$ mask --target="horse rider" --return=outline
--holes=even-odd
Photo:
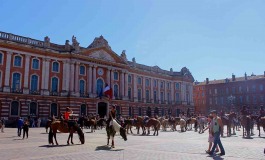
[[[72,121],[70,121],[70,114],[73,114],[73,111],[68,107],[66,107],[66,111],[64,113],[64,122],[67,122],[69,131],[70,129],[73,125],[74,125]]]
[[[114,105],[112,105],[112,107],[109,113],[109,117],[107,121],[107,127],[111,127],[112,125],[112,120],[116,118],[116,106]]]
[[[260,118],[265,116],[265,111],[263,107],[263,105],[261,105],[260,108],[259,113],[259,117],[258,115],[257,120],[258,122]]]
[[[241,115],[245,116],[249,115],[249,113],[246,106],[244,105],[241,111],[240,110]]]
[[[143,121],[144,123],[144,125],[146,125],[149,119],[149,117],[147,116],[145,116]]]

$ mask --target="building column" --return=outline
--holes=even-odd
[[[75,65],[74,67],[75,62],[71,61],[70,64],[70,76],[71,74],[70,78],[71,76],[70,81],[70,94],[73,95],[74,95],[74,84],[75,78],[74,80],[75,72]]]
[[[75,94],[78,98],[80,94],[79,91],[79,70],[80,62],[76,62],[75,67],[75,90],[74,88],[75,92]]]
[[[143,87],[142,91],[143,89],[142,94],[143,102],[146,103],[146,93],[145,84],[146,80],[145,77],[142,77],[143,82],[142,87],[143,85],[142,89]]]
[[[128,74],[129,73],[125,72],[125,84],[124,82],[125,86],[125,91],[124,96],[124,100],[128,100]]]
[[[153,84],[153,80],[154,79],[150,78],[150,89],[151,87],[150,92],[150,97],[151,103],[154,103],[154,98],[153,95],[154,97],[153,92],[154,92],[153,87],[154,87]]]
[[[69,62],[68,60],[64,60],[63,63],[63,74],[62,87],[62,91],[61,96],[66,96],[68,95],[69,87],[70,72],[68,71],[70,71],[69,66]]]
[[[52,60],[48,58],[44,58],[43,61],[42,76],[43,74],[42,81],[42,95],[49,95],[50,91],[49,93],[49,80],[50,64],[50,60]]]
[[[137,76],[135,73],[133,76],[133,84],[134,82],[133,89],[133,94],[134,102],[137,102],[138,101],[137,94],[138,90],[137,92]]]
[[[92,80],[92,75],[93,77],[92,72],[92,65],[89,65],[88,72],[88,84],[87,82],[88,90],[88,94],[91,95],[92,93],[92,83],[93,85]]]
[[[96,70],[97,66],[94,65],[93,68],[93,93],[96,98],[97,94],[97,84],[96,83],[97,79],[96,74]]]
[[[12,55],[14,53],[10,52],[7,52],[6,56],[7,55],[6,63],[5,78],[3,91],[6,92],[10,92],[10,77],[11,63],[12,65],[11,61]],[[12,87],[12,83],[11,81],[11,85]]]
[[[120,95],[122,98],[123,100],[124,94],[124,74],[125,74],[123,70],[122,71],[120,77],[121,81],[120,82]]]
[[[25,63],[25,68],[24,79],[23,94],[29,94],[29,84],[28,86],[29,82],[29,67],[31,66],[30,63],[30,57],[32,56],[28,55],[24,55],[26,56]]]

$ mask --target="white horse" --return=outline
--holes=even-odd
[[[186,120],[181,118],[179,123],[181,130],[181,132],[185,132],[186,122]]]
[[[111,147],[114,148],[115,148],[114,143],[114,137],[116,133],[116,132],[120,132],[120,134],[125,141],[127,140],[126,129],[120,126],[115,119],[114,119],[110,121],[110,126],[108,126],[106,127],[107,135],[108,138],[107,145],[109,145],[109,141],[110,137],[112,139],[112,143]]]

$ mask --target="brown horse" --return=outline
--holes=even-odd
[[[170,117],[170,118],[162,120],[161,126],[162,124],[163,131],[166,131],[167,126],[171,127],[172,132],[173,131],[176,131],[176,127],[177,123],[175,118],[174,117]]]
[[[259,137],[260,135],[260,127],[263,127],[263,131],[265,132],[265,117],[261,117],[258,121],[257,119],[257,127],[259,131]]]
[[[158,120],[154,118],[150,118],[147,123],[142,125],[143,127],[142,126],[143,131],[143,135],[146,135],[146,127],[148,131],[147,135],[148,134],[150,134],[150,127],[152,126],[154,127],[154,131],[153,135],[155,136],[155,132],[157,137],[158,136],[158,132],[160,128],[160,124],[161,125],[159,120]]]
[[[132,135],[133,134],[132,129],[133,126],[136,126],[136,120],[134,119],[125,119],[124,122],[125,127],[126,125],[127,134],[129,134],[129,129]]]
[[[89,119],[85,118],[84,121],[84,126],[86,127],[90,127],[91,129],[91,133],[94,132],[95,132],[95,130],[97,127],[97,120],[96,120],[92,118]]]
[[[48,133],[48,128],[51,126],[52,120],[47,120],[47,122],[45,126],[46,130],[46,133]]]
[[[226,125],[227,127],[227,137],[230,137],[232,133],[231,134],[231,129],[232,127],[233,125],[233,129],[234,131],[234,126],[233,124],[232,126],[233,122],[234,118],[236,118],[236,113],[232,112],[233,113],[227,114],[224,116],[226,117],[222,116],[221,118],[223,125]],[[222,132],[222,136],[223,138],[223,134]]]
[[[243,130],[243,137],[245,137],[245,129],[246,131],[246,137],[249,138],[250,138],[251,123],[251,121],[252,121],[250,116],[242,115],[240,121],[241,119],[241,123]]]
[[[56,137],[57,130],[58,130],[62,133],[70,133],[68,138],[67,143],[69,146],[69,140],[71,137],[71,142],[73,145],[73,133],[76,131],[78,135],[81,142],[81,144],[83,144],[85,143],[85,139],[84,134],[81,129],[77,124],[78,123],[74,122],[75,123],[69,130],[68,126],[66,126],[64,122],[60,121],[56,120],[58,121],[53,121],[51,124],[49,134],[49,144],[54,144],[53,141],[53,136],[54,138],[57,146],[58,144]]]

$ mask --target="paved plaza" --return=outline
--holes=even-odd
[[[74,135],[74,141],[75,145],[66,145],[66,142],[68,134],[59,133],[57,136],[59,146],[54,146],[48,145],[48,134],[46,134],[44,128],[30,128],[29,133],[29,138],[22,140],[21,137],[16,137],[16,128],[5,128],[5,133],[0,133],[0,160],[15,159],[23,160],[34,159],[38,159],[42,160],[51,159],[68,160],[72,159],[89,160],[164,160],[182,159],[184,160],[193,159],[232,159],[230,160],[236,159],[240,160],[245,159],[265,159],[263,152],[263,148],[265,147],[264,138],[259,138],[256,130],[253,139],[242,139],[242,132],[237,132],[237,135],[227,138],[221,138],[226,151],[226,155],[222,157],[217,156],[213,157],[208,156],[205,152],[208,146],[207,137],[209,133],[199,134],[193,131],[189,131],[182,133],[178,132],[162,131],[159,132],[159,136],[128,135],[128,141],[124,141],[120,136],[115,136],[116,148],[112,149],[106,146],[106,135],[105,130],[98,130],[94,133],[89,133],[91,130],[85,129],[85,135],[86,141],[84,145],[81,146],[77,135]]]

